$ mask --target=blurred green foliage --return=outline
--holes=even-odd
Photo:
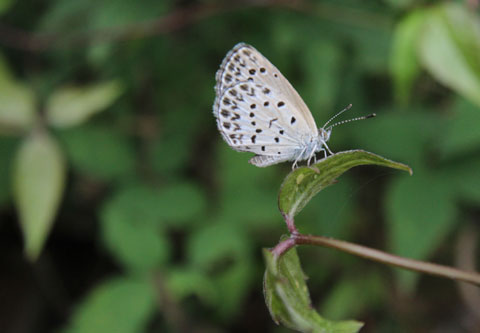
[[[7,328],[26,316],[38,331],[106,332],[171,331],[274,331],[275,327],[262,300],[261,284],[264,267],[261,249],[275,244],[286,229],[276,204],[277,192],[290,164],[260,169],[247,164],[248,156],[231,150],[218,135],[212,113],[215,72],[227,51],[241,40],[253,45],[281,70],[305,100],[319,126],[347,104],[352,103],[351,117],[376,112],[376,119],[335,128],[329,145],[333,150],[364,149],[412,166],[413,177],[372,167],[354,170],[312,199],[296,220],[301,232],[326,235],[385,249],[399,255],[450,264],[456,232],[472,219],[480,204],[480,92],[480,24],[478,2],[350,1],[205,1],[144,1],[140,2],[72,0],[30,2],[0,1],[0,135],[0,237],[6,248],[3,258],[5,288],[13,281],[30,281],[8,267],[10,255],[22,262],[18,234],[24,234],[24,251],[35,267],[55,267],[43,280],[68,294],[67,313],[55,310],[56,294],[44,290],[34,317],[19,313],[8,317]],[[314,248],[299,249],[315,307],[327,318],[338,320],[353,318],[366,322],[365,331],[427,331],[461,321],[458,309],[462,302],[450,281],[439,281],[398,270],[392,270],[335,252]],[[6,295],[5,304],[26,302],[21,296],[10,299]],[[79,286],[71,289],[72,275]],[[75,259],[94,253],[83,261]]]

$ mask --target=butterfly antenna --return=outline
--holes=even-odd
[[[352,106],[352,104],[349,104],[349,105],[339,112],[332,117],[324,124],[322,128],[326,128],[324,127],[330,123],[330,122],[341,114],[344,113],[344,112],[349,110]]]
[[[366,116],[358,117],[346,120],[341,121],[333,124],[334,125],[331,125],[327,128],[325,129],[327,130],[339,125],[350,122],[360,120],[362,120],[375,117],[377,115],[374,113],[371,114]]]

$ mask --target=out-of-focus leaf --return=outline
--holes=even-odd
[[[48,99],[46,107],[46,113],[47,121],[53,126],[60,128],[66,128],[81,124],[95,114],[103,110],[114,102],[122,92],[122,85],[117,81],[111,81],[82,87],[74,86],[61,88],[54,92]]]
[[[188,167],[188,159],[191,158],[192,148],[191,150],[192,141],[188,135],[183,136],[177,133],[177,135],[166,137],[161,140],[156,140],[152,142],[149,148],[149,152],[154,170],[163,174],[168,174],[181,172],[186,167]]]
[[[455,117],[447,123],[447,130],[439,137],[440,141],[439,145],[443,153],[447,157],[457,156],[468,153],[480,148],[480,132],[479,128],[480,120],[480,107],[472,104],[464,100],[459,100],[453,108],[454,114]]]
[[[376,21],[375,28],[366,26],[353,29],[349,28],[344,28],[344,33],[348,33],[351,37],[354,45],[356,56],[351,59],[356,62],[357,62],[356,67],[373,72],[388,71],[388,58],[392,37],[391,19],[380,14],[379,16],[370,18],[366,17],[363,19],[367,20],[372,19]]]
[[[448,179],[442,178],[437,175],[419,171],[415,177],[399,178],[391,184],[386,202],[386,212],[388,220],[388,229],[389,243],[393,252],[398,255],[421,260],[427,259],[448,233],[454,225],[454,219],[456,212],[454,200],[454,192]],[[400,286],[407,291],[411,291],[418,277],[415,273],[397,270]]]
[[[27,86],[21,83],[15,81],[4,58],[0,54],[0,134],[4,133],[9,134],[23,132],[29,129],[34,122],[36,114],[36,97],[33,91]]]
[[[87,333],[97,333],[113,332],[120,333],[141,332],[146,329],[148,319],[153,313],[155,305],[154,291],[151,282],[135,280],[131,278],[114,278],[107,281],[93,289],[82,303],[77,308],[69,325],[65,328],[64,332]]]
[[[0,85],[7,83],[7,84],[14,80],[13,74],[12,74],[7,61],[1,52],[0,54]]]
[[[264,229],[278,224],[278,212],[275,200],[271,198],[275,198],[276,192],[274,188],[268,190],[258,186],[252,187],[248,190],[244,191],[224,191],[220,205],[221,211],[219,212],[220,218],[229,223],[237,223],[243,227],[252,228],[253,230]]]
[[[171,225],[180,226],[187,222],[197,222],[201,218],[201,214],[205,211],[206,205],[205,195],[192,183],[183,182],[181,183],[174,183],[163,187],[159,189],[157,205],[157,210],[160,218],[167,222]]]
[[[425,19],[425,11],[420,9],[412,12],[398,23],[395,28],[390,57],[390,70],[394,80],[395,97],[398,102],[406,104],[410,97],[410,93],[414,79],[418,76],[420,69],[417,57],[417,43],[422,26]]]
[[[279,258],[275,258],[267,248],[263,250],[264,259],[266,264],[266,271],[264,277],[264,297],[272,318],[276,323],[301,332],[358,332],[363,325],[363,323],[352,321],[333,322],[323,318],[312,308],[309,292],[305,281],[306,277],[301,268],[299,259],[295,247]]]
[[[471,158],[451,161],[452,162],[442,168],[439,173],[439,178],[443,179],[449,183],[454,188],[455,196],[460,200],[469,204],[480,204],[480,158],[476,155]]]
[[[361,165],[378,165],[403,170],[412,173],[412,170],[406,165],[386,159],[380,156],[367,152],[359,150],[353,150],[334,154],[309,167],[301,167],[288,174],[281,187],[278,198],[279,208],[282,213],[292,217],[296,215],[310,200],[314,196],[321,190],[335,182],[338,177],[350,168]]]
[[[171,0],[161,1],[148,0],[143,2],[141,6],[128,2],[120,0],[116,0],[98,3],[99,1],[89,0],[83,1],[63,1],[55,2],[42,17],[39,25],[38,30],[44,32],[54,32],[58,31],[67,32],[91,31],[96,30],[115,27],[119,28],[137,22],[153,19],[157,17],[169,9],[171,5]]]
[[[0,0],[0,15],[7,11],[15,1],[16,0]]]
[[[338,46],[334,43],[326,40],[314,39],[310,45],[300,54],[303,60],[299,63],[303,64],[303,72],[304,80],[302,80],[302,86],[298,86],[297,90],[302,91],[302,95],[314,115],[322,112],[324,115],[325,110],[332,110],[337,97],[341,79],[342,54]]]
[[[143,2],[141,6],[127,1],[121,1],[112,1],[97,3],[96,9],[95,13],[91,13],[90,22],[93,29],[108,28],[118,26],[120,27],[142,21],[152,20],[160,16],[168,10],[172,4],[172,0],[157,1],[153,0],[147,0]]]
[[[217,307],[219,314],[226,319],[240,310],[239,306],[252,279],[252,271],[251,246],[250,242],[240,228],[236,225],[225,223],[215,223],[194,233],[188,243],[187,252],[189,263],[193,268],[207,275],[214,283],[216,287],[216,295],[211,295],[212,299],[219,295]],[[220,296],[227,294],[229,296],[224,298]]]
[[[250,243],[246,238],[244,233],[235,225],[230,225],[227,223],[216,223],[203,228],[194,233],[188,243],[187,251],[190,264],[204,271],[216,271],[216,265],[220,264],[225,260],[222,258],[244,259],[248,257],[250,252],[249,248]]]
[[[155,208],[156,193],[145,188],[132,188],[118,194],[105,205],[101,214],[103,240],[115,258],[129,269],[136,271],[147,271],[163,265],[168,259],[170,255],[170,245],[162,230],[157,224],[158,216],[158,212]]]
[[[0,207],[9,199],[11,191],[10,181],[11,173],[11,166],[15,153],[16,144],[16,140],[12,138],[4,137],[0,137]]]
[[[169,184],[158,188],[143,186],[130,186],[124,190],[117,193],[114,199],[117,203],[118,207],[122,207],[123,213],[133,220],[139,220],[154,227],[181,226],[188,222],[197,222],[201,219],[206,207],[206,201],[204,196],[200,189],[192,183],[183,182]]]
[[[73,166],[76,170],[107,181],[117,179],[121,179],[130,174],[134,171],[135,157],[133,146],[126,136],[117,131],[113,127],[88,125],[70,129],[59,133],[59,135],[66,148],[67,155]]]
[[[220,160],[218,164],[219,177],[223,180],[221,190],[224,192],[230,192],[233,187],[237,192],[244,191],[248,192],[253,187],[261,187],[266,189],[277,183],[281,176],[278,167],[262,168],[253,167],[248,161],[253,155],[246,153],[240,153],[233,150],[222,140],[219,144],[219,150]]]
[[[17,155],[14,168],[14,194],[16,206],[19,213],[22,232],[24,236],[25,252],[30,260],[35,260],[41,251],[52,226],[53,221],[57,211],[64,188],[66,167],[63,155],[56,141],[45,132],[41,131],[34,131],[25,141],[20,148]]]
[[[394,160],[407,161],[414,168],[424,164],[426,148],[433,142],[438,142],[438,133],[442,131],[445,127],[444,120],[438,113],[433,113],[421,108],[413,108],[407,112],[402,109],[397,109],[386,111],[379,110],[376,118],[364,122],[359,126],[352,126],[351,130],[354,135],[352,140],[356,147],[366,148],[379,154],[391,156]],[[332,140],[336,140],[332,133]]]
[[[161,219],[161,211],[158,206],[161,202],[158,189],[144,185],[128,184],[125,188],[117,190],[112,198],[107,203],[105,207],[106,211],[112,210],[116,211],[123,216],[123,219],[130,221],[134,224],[147,226],[148,228],[157,229],[165,224]]]
[[[281,179],[280,166],[269,168],[258,168],[251,165],[247,162],[251,156],[234,151],[223,142],[219,142],[219,150],[220,160],[218,168],[219,171],[218,176],[222,181],[221,185],[222,199],[219,203],[219,218],[228,223],[237,223],[243,227],[247,226],[256,230],[268,228],[273,223],[278,224],[278,212],[275,201],[270,200],[276,195],[275,188]]]
[[[384,2],[395,8],[402,9],[404,9],[409,7],[416,2],[414,1],[416,0],[384,0]]]
[[[364,188],[357,184],[354,184],[348,175],[343,175],[341,181],[318,193],[302,211],[302,214],[295,219],[297,226],[302,233],[321,235],[342,239],[346,239],[353,229],[349,227],[351,223],[357,222],[353,217],[355,214],[355,199],[356,195],[361,195]]]
[[[221,296],[218,292],[217,287],[213,281],[203,273],[200,272],[194,269],[177,269],[173,268],[168,271],[166,286],[169,291],[177,301],[179,301],[192,295],[196,295],[200,299],[207,304],[213,304],[217,303]]]
[[[419,55],[422,63],[434,78],[480,106],[480,22],[477,15],[461,4],[453,3],[444,3],[429,11],[423,29],[419,42]]]
[[[351,316],[355,317],[360,316],[363,311],[371,312],[376,306],[382,304],[386,295],[386,287],[384,282],[378,274],[367,274],[360,276],[348,277],[336,282],[333,289],[324,301],[320,309],[322,314],[326,317],[336,320]]]

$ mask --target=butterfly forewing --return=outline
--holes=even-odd
[[[215,107],[217,109],[218,98],[229,88],[239,82],[250,81],[260,85],[264,88],[274,92],[278,102],[284,102],[296,118],[297,126],[297,131],[301,134],[306,134],[317,135],[317,127],[310,111],[300,96],[278,69],[259,52],[253,47],[243,43],[239,43],[226,56],[216,76],[217,83],[215,88],[217,96]]]
[[[302,155],[306,146],[312,143],[318,136],[318,131],[314,120],[308,108],[298,94],[276,67],[272,64],[252,46],[241,43],[233,48],[226,56],[216,76],[217,83],[215,88],[216,96],[214,107],[214,114],[217,119],[217,126],[226,142],[233,148],[239,151],[252,152],[258,154],[249,162],[258,166],[266,166],[289,160],[295,160]]]

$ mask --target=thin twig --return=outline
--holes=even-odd
[[[92,31],[87,31],[48,33],[32,33],[0,23],[0,45],[32,52],[42,52],[51,48],[70,47],[82,47],[99,43],[125,41],[166,34],[179,30],[203,20],[219,14],[236,10],[251,8],[267,8],[274,7],[287,9],[299,12],[339,24],[344,24],[369,28],[387,28],[391,26],[392,20],[381,14],[334,4],[318,3],[314,4],[304,0],[256,0],[243,2],[228,2],[216,4],[190,5],[177,9],[166,15],[150,21],[138,22],[129,25],[114,27]]]
[[[363,246],[331,238],[320,236],[297,234],[291,234],[291,237],[278,244],[272,251],[277,257],[289,250],[292,246],[303,244],[322,246],[328,247],[352,254],[371,260],[406,269],[414,271],[467,282],[475,285],[480,286],[480,273],[464,271],[450,267],[421,261],[405,258]]]

